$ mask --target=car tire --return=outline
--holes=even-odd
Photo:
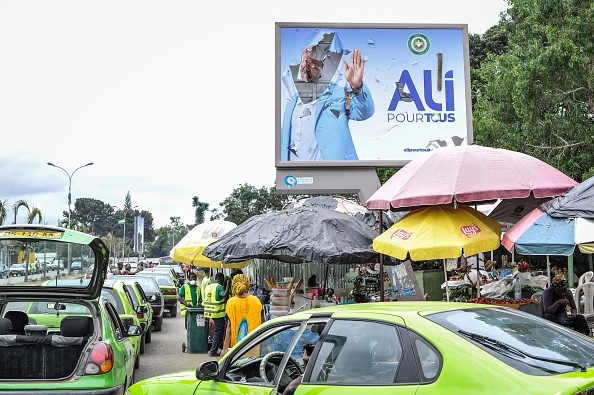
[[[170,310],[170,316],[172,317],[176,317],[177,315],[177,307],[178,307],[176,303]]]
[[[134,365],[134,369],[138,369],[140,366],[140,356],[139,354],[136,358]]]
[[[149,324],[148,329],[145,335],[145,343],[151,343],[152,339],[152,328]]]
[[[139,354],[144,354],[145,352],[145,346],[146,342],[145,335],[144,333],[143,335],[141,335],[140,347]]]
[[[162,330],[162,326],[163,318],[162,316],[155,318],[154,327],[154,331],[159,332]]]

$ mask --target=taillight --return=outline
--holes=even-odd
[[[143,319],[144,317],[144,313],[137,313],[137,317],[140,319]]]
[[[109,344],[104,342],[100,342],[95,345],[87,361],[85,369],[85,374],[89,375],[104,374],[109,372],[112,370],[114,363],[114,356],[112,348]]]
[[[164,294],[167,295],[175,295],[177,294],[176,290],[170,290],[168,289],[167,291],[166,289]]]

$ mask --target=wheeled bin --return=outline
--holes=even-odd
[[[185,315],[187,332],[187,353],[208,353],[208,325],[204,315],[204,307],[188,307],[186,311],[186,317]]]

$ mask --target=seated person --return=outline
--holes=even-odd
[[[295,392],[299,384],[301,383],[303,375],[300,376],[291,381],[287,386],[281,395],[293,395]],[[310,343],[303,343],[302,347],[303,353],[304,351],[303,357],[304,371],[310,358],[310,357],[313,352],[315,345]]]
[[[558,275],[553,278],[550,286],[543,291],[542,298],[544,317],[549,320],[564,326],[573,328],[573,329],[586,335],[590,332],[588,324],[584,316],[577,313],[577,309],[573,295],[568,286],[566,278],[562,275]]]

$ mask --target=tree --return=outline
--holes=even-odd
[[[26,208],[27,212],[29,213],[30,211],[28,203],[27,204],[26,200],[20,199],[15,202],[12,207],[14,215],[14,222],[12,223],[16,224],[17,222],[17,215],[20,208],[22,207]]]
[[[74,209],[72,213],[72,220],[85,226],[92,233],[101,236],[107,235],[109,233],[117,226],[117,219],[113,206],[100,200],[89,198],[77,198],[74,204]]]
[[[37,219],[37,223],[40,224],[43,222],[43,217],[42,213],[40,209],[36,207],[33,207],[29,213],[27,217],[27,222],[28,224],[32,224],[36,221],[34,220]]]
[[[471,83],[472,101],[474,107],[477,95],[481,92],[485,82],[481,77],[479,72],[481,65],[491,57],[501,55],[507,52],[509,48],[509,41],[507,35],[505,21],[501,21],[499,24],[490,28],[483,34],[469,34],[469,56]]]
[[[205,212],[209,210],[209,205],[208,203],[200,202],[198,196],[194,196],[192,199],[192,205],[195,209],[195,225],[204,223],[205,217]]]
[[[222,212],[213,210],[213,217],[210,219],[224,219],[239,225],[252,216],[281,209],[289,201],[289,197],[285,195],[277,195],[274,187],[269,188],[263,187],[258,189],[248,184],[244,184],[233,190],[231,194],[218,205],[222,208]]]
[[[187,226],[182,223],[180,217],[170,217],[170,225],[160,228],[155,231],[155,237],[153,242],[146,246],[146,255],[156,257],[168,256],[171,250],[180,239],[187,234],[188,230]]]
[[[8,214],[7,205],[7,200],[3,200],[5,201],[0,201],[0,225],[3,225],[6,220],[7,214]]]
[[[571,0],[550,1],[546,0],[513,0],[502,20],[509,43],[509,49],[501,55],[489,55],[480,67],[479,74],[484,84],[476,97],[474,120],[475,141],[482,145],[504,148],[522,152],[538,158],[554,166],[579,182],[594,172],[594,43],[594,8],[589,1]]]

